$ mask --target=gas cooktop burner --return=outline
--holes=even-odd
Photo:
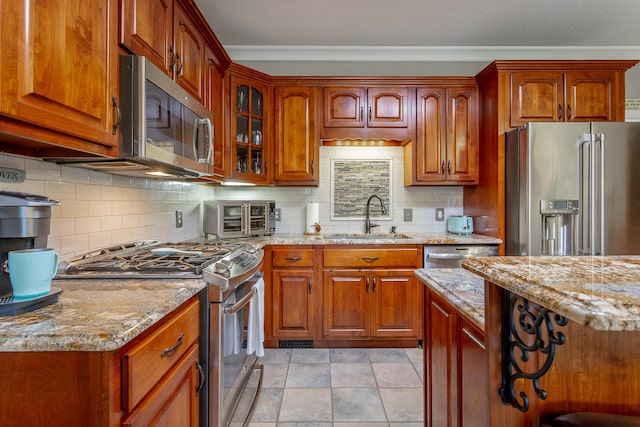
[[[100,249],[62,262],[58,271],[56,278],[114,278],[134,276],[138,278],[152,278],[175,277],[200,278],[205,267],[222,259],[233,251],[243,248],[248,245],[243,243],[229,242],[193,243],[189,242],[175,243],[162,243],[158,241],[142,241]],[[152,249],[161,247],[170,248],[180,251],[201,252],[201,255],[176,253],[172,254],[153,254]]]

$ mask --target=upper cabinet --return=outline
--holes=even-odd
[[[408,88],[396,87],[372,88],[350,87],[325,87],[324,92],[324,127],[331,127],[379,128],[394,127],[406,128],[408,124]]]
[[[540,70],[511,72],[511,116],[510,125],[515,128],[529,121],[614,121],[624,116],[624,109],[620,109],[616,101],[620,96],[624,97],[624,92],[620,93],[620,79],[624,80],[624,75],[610,70],[575,71],[569,72]]]
[[[271,138],[267,105],[268,105],[268,86],[254,78],[233,73],[230,76],[230,127],[229,144],[231,148],[229,177],[235,180],[260,184],[270,183],[270,150],[272,142]]]
[[[452,81],[449,86],[430,86],[417,88],[417,118],[416,125],[417,131],[415,140],[405,145],[405,185],[451,185],[478,184],[478,158],[479,154],[478,131],[478,93],[475,83],[469,82],[465,84]]]
[[[118,66],[116,45],[117,29],[117,3],[105,0],[88,2],[81,7],[69,0],[36,3],[13,0],[4,0],[0,5],[2,24],[0,28],[0,133],[3,137],[3,149],[20,154],[43,157],[51,156],[96,154],[114,156],[118,153],[118,93],[117,78]]]
[[[120,38],[119,42],[134,54],[147,57],[157,66],[164,71],[199,101],[204,103],[204,58],[205,46],[204,37],[180,3],[172,0],[120,0],[121,25]]]
[[[318,185],[319,179],[319,129],[317,125],[318,104],[318,88],[312,87],[275,87],[274,91],[275,105],[275,131],[274,180],[275,184],[292,185]]]

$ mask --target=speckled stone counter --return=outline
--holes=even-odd
[[[464,268],[503,288],[551,310],[580,324],[596,330],[629,331],[640,331],[640,256],[607,256],[603,257],[497,257],[473,258],[462,262]]]
[[[415,275],[433,291],[444,299],[479,328],[484,331],[485,306],[484,297],[484,280],[480,277],[461,268],[438,268],[436,269],[420,269],[415,271]]]
[[[31,312],[18,315],[0,317],[0,352],[29,351],[111,351],[120,348],[203,289],[205,285],[201,279],[173,279],[167,280],[146,280],[142,279],[112,280],[55,280],[52,286],[64,289],[57,303]]]

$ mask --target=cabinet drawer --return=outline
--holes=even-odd
[[[412,248],[399,248],[397,249],[390,248],[386,249],[330,249],[324,250],[324,267],[418,267],[420,255],[418,249]]]
[[[199,302],[195,300],[166,322],[150,335],[124,354],[123,359],[123,408],[125,412],[131,411],[140,401],[186,352],[193,343],[197,341],[199,334]]]
[[[289,248],[285,249],[277,248],[273,248],[272,253],[272,265],[278,267],[313,267],[314,249],[293,249]]]

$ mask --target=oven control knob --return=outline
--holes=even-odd
[[[255,254],[257,252],[258,248],[258,246],[253,244],[250,244],[250,243],[246,245],[245,250],[247,252],[251,254]]]
[[[221,274],[221,275],[228,274],[229,274],[230,271],[233,265],[233,263],[227,260],[223,259],[215,263],[213,266],[214,273]]]

